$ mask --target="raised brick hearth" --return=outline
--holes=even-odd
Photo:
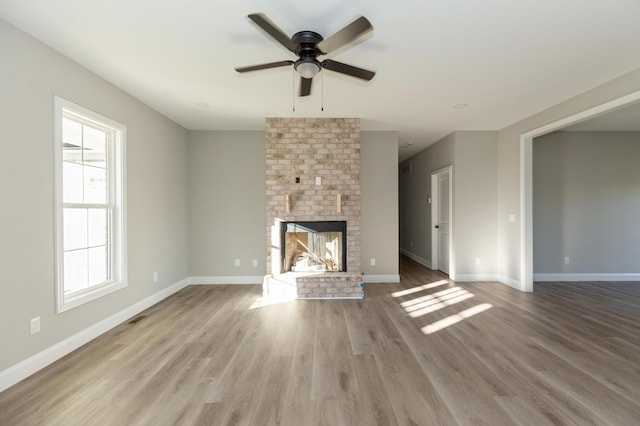
[[[264,295],[269,297],[320,298],[364,298],[360,260],[360,120],[356,118],[266,118],[266,165],[267,273],[263,284]],[[286,272],[282,270],[280,222],[298,222],[347,221],[347,241],[346,272]],[[321,184],[317,186],[317,178],[320,178]]]

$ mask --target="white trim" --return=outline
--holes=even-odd
[[[616,109],[620,108],[640,100],[640,91],[636,91],[596,106],[521,134],[520,139],[520,205],[521,209],[520,238],[520,247],[521,257],[520,261],[521,277],[520,289],[524,291],[533,291],[533,268],[533,199],[532,195],[533,187],[533,163],[532,144],[534,138],[586,120]]]
[[[428,268],[433,270],[431,261],[428,260],[401,248],[400,251],[401,254]]]
[[[102,297],[119,290],[127,287],[127,281],[118,281],[116,282],[109,282],[101,285],[90,287],[84,290],[65,297],[61,291],[57,293],[60,295],[58,300],[59,302],[56,313],[62,313],[73,308]]]
[[[264,279],[264,274],[259,276],[196,276],[188,278],[191,285],[219,285],[238,284],[242,285],[247,284],[262,284]]]
[[[453,211],[454,207],[453,178],[454,180],[452,164],[438,169],[431,172],[431,197],[432,201],[431,206],[431,242],[432,250],[431,269],[438,270],[438,233],[435,227],[437,225],[436,220],[438,213],[438,205],[440,197],[437,187],[437,182],[439,175],[447,174],[449,178],[449,268],[449,276],[451,280],[456,280],[455,263],[455,254],[453,241],[454,231],[454,216]],[[438,194],[437,198],[434,194]]]
[[[457,274],[455,282],[494,282],[498,281],[498,274],[484,273],[482,274]]]
[[[533,275],[534,281],[612,281],[616,282],[623,281],[636,281],[640,282],[640,273],[537,273]]]
[[[54,268],[56,313],[60,313],[101,297],[118,290],[127,287],[127,273],[126,184],[126,125],[55,95],[53,95],[53,124],[54,190],[54,219],[55,259]],[[111,264],[108,268],[113,274],[109,281],[69,294],[64,293],[63,211],[65,207],[62,197],[63,175],[63,131],[62,124],[65,114],[85,124],[94,125],[109,132],[113,137],[107,145],[109,164],[109,191],[109,199],[104,207],[109,207],[111,233],[109,239],[111,253],[109,257]],[[90,207],[90,204],[81,204],[85,207]]]
[[[502,275],[498,274],[497,277],[497,281],[508,286],[513,288],[517,290],[522,290],[520,282],[509,277]]]
[[[531,279],[533,271],[533,203],[525,200],[532,200],[533,194],[533,137],[525,139],[521,139],[520,164],[521,177],[520,182],[520,191],[521,195],[520,204],[520,237],[521,241],[520,260],[521,269],[520,290],[526,292],[533,292],[533,280]]]
[[[400,276],[396,274],[386,275],[372,275],[364,274],[363,279],[364,283],[400,283]]]
[[[184,279],[148,297],[61,341],[18,363],[0,372],[0,392],[12,386],[94,339],[131,318],[141,312],[184,288],[188,285],[188,279]]]

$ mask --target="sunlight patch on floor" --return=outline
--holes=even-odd
[[[295,297],[269,297],[271,298],[258,297],[252,304],[249,308],[249,310],[271,306],[285,303],[295,301]]]
[[[415,318],[431,313],[444,308],[461,302],[475,296],[471,293],[467,292],[463,294],[459,294],[455,297],[446,298],[439,301],[428,306],[423,307],[412,311],[408,311],[410,317]]]
[[[408,310],[412,307],[410,306],[418,305],[435,300],[439,300],[448,296],[455,295],[462,293],[469,293],[460,287],[456,286],[437,292],[402,302],[401,306]]]
[[[426,326],[421,329],[424,334],[431,334],[441,330],[455,324],[489,309],[494,306],[488,303],[483,303],[464,310],[458,313],[442,319]]]
[[[432,283],[427,284],[407,289],[392,293],[392,296],[395,298],[404,296],[418,292],[428,289],[437,287],[443,285],[450,283],[446,280],[440,280]]]

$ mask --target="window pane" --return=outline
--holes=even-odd
[[[107,209],[90,209],[88,212],[88,246],[92,247],[97,246],[106,245],[107,241],[108,228],[107,227]]]
[[[64,241],[63,239],[64,250],[67,251],[87,247],[87,209],[77,209],[65,208],[64,211],[63,227],[64,231]]]
[[[80,147],[82,144],[82,126],[79,122],[72,120],[68,118],[63,118],[63,146],[71,146]]]
[[[64,293],[72,292],[84,289],[88,287],[88,263],[87,250],[78,250],[76,251],[64,252]]]
[[[95,128],[84,125],[83,130],[83,162],[88,165],[105,168],[106,166],[106,132]]]
[[[89,284],[90,286],[99,284],[107,281],[107,265],[108,259],[106,246],[91,248],[88,251],[89,279]]]
[[[84,166],[84,202],[86,203],[107,204],[107,174],[105,169],[88,166]]]
[[[63,147],[63,161],[80,163],[82,160],[82,150],[80,146],[73,145],[65,143]]]
[[[63,203],[83,203],[83,166],[68,162],[63,162]]]

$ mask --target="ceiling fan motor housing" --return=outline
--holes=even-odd
[[[313,31],[301,31],[294,34],[290,39],[299,46],[299,50],[295,52],[298,56],[311,56],[315,57],[323,53],[315,46],[323,40],[323,38],[320,34]]]
[[[317,43],[323,40],[323,37],[318,33],[311,31],[302,31],[295,34],[291,37],[292,41],[299,46],[295,53],[300,58],[294,63],[294,67],[304,78],[312,78],[322,67],[321,63],[316,59],[318,55],[324,54],[317,47]]]

